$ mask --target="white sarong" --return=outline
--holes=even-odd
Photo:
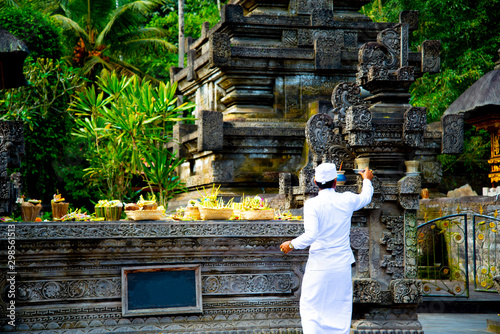
[[[303,279],[300,301],[300,312],[302,325],[304,334],[347,334],[350,332],[352,311],[352,292],[351,265],[336,269],[320,270],[306,270]]]

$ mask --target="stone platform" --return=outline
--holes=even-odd
[[[10,301],[4,292],[0,300],[0,332],[35,333],[117,333],[122,332],[159,333],[219,333],[230,330],[243,330],[247,333],[262,333],[277,330],[288,333],[301,331],[298,303],[300,284],[307,258],[307,251],[296,251],[286,257],[279,250],[279,244],[302,233],[302,222],[277,222],[273,221],[239,222],[226,221],[180,222],[150,221],[139,222],[117,221],[113,222],[65,222],[15,223],[9,232],[15,232],[15,247],[16,327],[9,326],[6,307]],[[122,290],[121,267],[180,265],[201,263],[203,313],[194,314],[176,314],[126,317],[122,315]],[[8,225],[3,223],[0,227],[0,255],[5,259],[8,247]],[[5,274],[11,270],[3,260],[0,281],[0,291],[7,291],[10,285]]]
[[[278,250],[281,243],[301,234],[303,230],[303,221],[205,221],[183,222],[161,221],[114,221],[110,222],[51,222],[0,224],[0,256],[7,260],[9,246],[15,245],[15,263],[1,261],[0,292],[0,332],[11,333],[75,334],[84,333],[217,333],[239,332],[250,333],[301,333],[299,309],[300,286],[308,254],[307,250],[297,250],[286,256]],[[353,333],[372,333],[391,330],[394,334],[412,333],[423,334],[416,312],[421,286],[414,280],[396,279],[386,288],[374,279],[359,277],[363,272],[363,252],[358,249],[366,237],[362,228],[353,227],[351,231],[351,243],[358,262],[353,267],[354,302]],[[123,267],[157,267],[167,265],[201,265],[202,312],[131,316],[122,314],[123,308],[122,296],[124,289],[121,273]],[[388,304],[396,308],[390,318],[381,320],[370,315]],[[9,325],[8,310],[11,300],[15,301],[15,327]],[[13,275],[15,298],[9,297]]]

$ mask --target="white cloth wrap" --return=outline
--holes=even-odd
[[[350,332],[352,312],[352,295],[351,266],[349,265],[342,268],[323,270],[306,270],[303,281],[300,302],[300,310],[303,332],[305,334],[347,334]]]

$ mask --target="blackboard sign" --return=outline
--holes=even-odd
[[[202,312],[201,284],[201,265],[183,265],[178,266],[136,267],[122,268],[122,316],[129,316],[171,314],[194,313],[198,313]]]

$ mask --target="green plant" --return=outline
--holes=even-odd
[[[146,163],[143,169],[143,175],[152,194],[153,192],[153,187],[158,187],[159,199],[160,204],[167,208],[169,200],[176,194],[187,191],[187,189],[179,177],[174,173],[177,169],[185,160],[175,158],[176,152],[171,152],[167,150],[162,150],[155,147],[152,147],[150,151],[144,151],[144,158]]]
[[[105,198],[122,199],[130,193],[132,177],[145,173],[149,173],[150,182],[154,182],[157,186],[161,185],[168,200],[168,193],[176,190],[169,181],[173,176],[162,181],[157,178],[174,172],[170,166],[179,164],[170,154],[166,160],[161,156],[155,155],[161,150],[165,156],[164,145],[172,139],[171,135],[172,127],[175,122],[188,119],[181,115],[195,106],[190,102],[177,107],[175,98],[176,85],[162,83],[155,88],[149,81],[141,80],[136,76],[119,78],[116,72],[109,73],[105,71],[98,79],[96,84],[77,94],[71,108],[76,118],[76,127],[72,133],[85,141],[90,146],[86,156],[90,166],[86,171],[90,182],[98,186]],[[154,162],[145,171],[144,159]],[[167,168],[168,170],[150,171],[156,168]]]
[[[148,15],[161,4],[161,0],[139,0],[122,3],[114,0],[102,0],[98,1],[84,0],[65,0],[59,2],[62,13],[53,15],[54,19],[61,24],[65,30],[74,34],[68,41],[73,47],[72,60],[75,65],[82,68],[84,74],[92,79],[103,69],[115,70],[127,75],[135,74],[144,75],[142,71],[127,61],[131,57],[141,55],[150,50],[175,51],[175,46],[163,39],[164,33],[161,28],[145,27]]]
[[[25,63],[25,75],[28,80],[28,86],[7,90],[0,91],[0,109],[4,111],[1,120],[19,120],[25,123],[24,133],[26,154],[21,161],[21,168],[12,171],[21,171],[23,183],[23,191],[28,197],[42,199],[45,203],[49,201],[56,189],[62,189],[72,201],[77,200],[80,205],[88,205],[88,198],[93,195],[93,189],[81,182],[82,171],[86,163],[82,156],[83,148],[70,134],[74,123],[73,119],[66,110],[72,93],[83,86],[84,81],[78,76],[78,70],[67,66],[62,61],[40,58],[35,60],[28,58]]]
[[[0,10],[0,26],[23,41],[29,49],[31,57],[35,59],[41,57],[55,59],[61,58],[63,46],[61,41],[62,35],[61,29],[54,23],[50,17],[33,9],[29,8],[6,7]]]

